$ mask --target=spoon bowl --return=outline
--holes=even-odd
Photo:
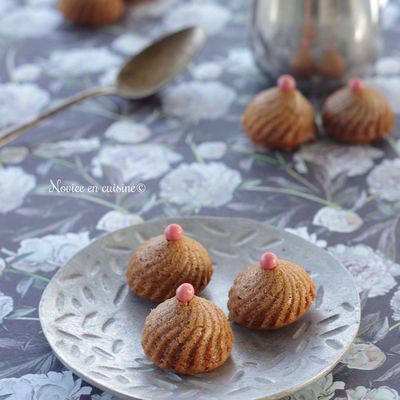
[[[0,148],[22,135],[26,131],[51,116],[73,105],[89,98],[105,95],[115,95],[132,100],[144,98],[153,95],[175,78],[178,74],[182,72],[196,53],[205,42],[206,34],[202,28],[196,27],[189,27],[163,37],[152,44],[133,57],[121,67],[114,85],[107,87],[98,87],[87,89],[62,101],[55,106],[50,108],[34,119],[24,122],[19,126],[8,128],[0,133]]]
[[[138,99],[147,97],[157,92],[180,73],[184,70],[197,51],[204,43],[206,36],[205,31],[198,27],[190,27],[166,36],[152,44],[130,60],[121,68],[117,77],[116,87],[118,95],[130,99]]]

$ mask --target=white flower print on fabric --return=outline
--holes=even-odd
[[[105,133],[105,137],[112,139],[118,142],[125,143],[137,143],[142,142],[146,140],[150,137],[151,133],[150,129],[144,124],[132,122],[133,121],[117,121],[110,125],[107,129]]]
[[[60,78],[65,77],[75,77],[90,74],[96,74],[108,70],[113,67],[119,66],[122,62],[122,58],[119,56],[111,52],[105,47],[100,47],[96,48],[77,48],[62,50],[54,50],[46,64],[46,70],[49,75]]]
[[[21,123],[24,120],[35,118],[39,113],[48,103],[50,98],[48,92],[33,84],[19,84],[9,83],[7,84],[0,85],[0,128],[13,124]]]
[[[76,154],[81,154],[90,152],[95,150],[100,147],[100,142],[98,138],[93,138],[89,139],[82,139],[68,140],[56,142],[44,143],[39,145],[33,152],[36,155],[49,158],[54,157],[69,157]]]
[[[241,182],[241,176],[239,172],[229,168],[223,163],[214,162],[207,164],[200,163],[184,164],[180,165],[163,178],[160,182],[160,197],[164,198],[173,203],[197,209],[203,207],[218,207],[223,205],[232,200],[234,192]]]
[[[314,233],[309,233],[307,227],[303,226],[302,227],[294,228],[285,228],[286,231],[302,238],[318,246],[319,247],[324,248],[327,246],[327,242],[324,240],[318,239],[316,234]]]
[[[35,81],[40,78],[40,77],[42,73],[42,67],[36,64],[24,64],[15,68],[12,75],[13,75],[13,79],[19,82],[31,82]]]
[[[35,6],[54,6],[57,4],[58,0],[26,0],[26,2],[28,5]]]
[[[251,52],[248,48],[235,48],[230,50],[224,62],[223,61],[224,70],[232,74],[238,75],[249,74],[259,74],[259,71],[255,63],[254,58]]]
[[[391,2],[385,6],[382,11],[382,24],[384,28],[388,30],[397,28],[400,17],[400,10],[398,6],[395,2]]]
[[[158,0],[154,2],[148,1],[142,2],[138,4],[135,4],[131,11],[133,15],[142,18],[144,17],[155,18],[163,17],[166,13],[174,8],[179,0]]]
[[[203,80],[218,79],[222,74],[223,70],[221,66],[219,64],[211,62],[204,62],[202,63],[197,65],[193,67],[192,71],[193,75],[196,79]]]
[[[306,387],[289,397],[290,400],[328,400],[334,397],[336,390],[343,390],[345,386],[345,383],[341,381],[334,381],[332,373],[327,375],[327,376],[320,379],[315,383]]]
[[[113,210],[104,214],[98,222],[96,226],[97,230],[109,231],[109,232],[124,228],[133,225],[138,224],[143,222],[143,220],[140,216],[136,214],[122,213],[118,211]]]
[[[80,233],[69,233],[62,235],[49,235],[39,238],[31,238],[21,241],[20,246],[15,254],[7,250],[9,256],[6,260],[12,263],[13,268],[23,271],[30,272],[42,271],[46,272],[53,271],[64,264],[76,253],[90,243],[89,234],[87,231]],[[17,262],[11,262],[17,257]]]
[[[1,257],[0,260],[0,276],[1,276],[4,270],[6,265],[4,260]]]
[[[400,57],[383,57],[378,60],[375,66],[375,70],[378,75],[395,75],[400,74]]]
[[[398,321],[400,321],[400,287],[394,294],[390,302],[390,305],[393,312],[392,316],[393,320]]]
[[[189,3],[191,4],[182,4],[172,8],[168,13],[164,19],[164,24],[167,30],[172,31],[178,30],[190,26],[201,26],[210,34],[216,34],[223,30],[231,16],[230,10],[220,5],[211,3],[201,4]]]
[[[61,14],[54,9],[46,7],[20,7],[0,16],[0,36],[5,36],[14,39],[23,39],[31,37],[39,37],[47,35],[56,29],[62,20]]]
[[[0,150],[0,163],[3,164],[18,164],[22,162],[26,157],[29,153],[29,152],[28,148],[20,146],[16,147],[16,146],[12,147],[5,147],[1,149]]]
[[[214,141],[210,142],[204,142],[198,145],[197,150],[199,154],[203,159],[212,160],[216,160],[222,158],[225,154],[227,150],[227,146],[224,142],[218,141]]]
[[[363,221],[359,215],[352,211],[348,210],[342,210],[331,207],[323,207],[316,213],[313,219],[313,225],[321,226],[332,232],[347,233],[353,232],[362,227]]]
[[[115,67],[110,69],[101,75],[100,75],[99,79],[99,83],[104,86],[110,86],[115,84],[119,72],[119,68],[117,67]]]
[[[340,362],[345,365],[350,369],[367,370],[373,370],[378,368],[383,365],[386,360],[386,355],[375,345],[371,343],[353,343],[345,357]]]
[[[138,145],[125,145],[103,146],[100,151],[99,155],[92,160],[93,174],[97,177],[103,176],[103,166],[110,167],[117,169],[121,174],[123,181],[127,182],[134,178],[141,180],[147,180],[157,178],[169,171],[171,164],[180,161],[182,157],[177,153],[164,146],[157,144],[142,144]]]
[[[371,389],[363,386],[359,386],[354,389],[350,389],[346,390],[347,398],[349,400],[399,400],[399,395],[396,390],[386,386],[382,386],[377,388]]]
[[[229,108],[236,97],[235,91],[229,87],[219,82],[189,82],[179,84],[167,90],[162,99],[162,106],[165,113],[173,116],[184,117],[191,119],[217,119],[226,114]]]
[[[368,297],[372,298],[386,294],[397,285],[394,277],[400,276],[400,265],[395,263],[388,259],[379,251],[375,251],[370,247],[362,244],[347,247],[341,244],[329,248],[329,252],[345,266],[353,276],[358,286],[360,291],[368,291]]]
[[[302,146],[294,156],[295,166],[299,173],[307,173],[307,168],[304,162],[310,162],[324,168],[331,179],[335,178],[344,173],[347,177],[352,177],[364,174],[373,167],[375,159],[379,159],[384,155],[383,151],[372,147],[362,146],[348,146],[336,144],[327,140],[326,140]]]
[[[400,91],[400,76],[384,76],[386,77],[378,76],[375,77],[369,78],[365,80],[366,85],[370,86],[383,94],[387,98],[396,114],[400,113],[400,96],[398,95]]]
[[[0,18],[9,13],[17,7],[15,0],[2,0],[0,3]]]
[[[71,371],[64,371],[62,372],[50,372],[46,375],[42,374],[31,374],[23,376],[19,378],[0,379],[0,398],[4,398],[7,400],[67,400],[80,400],[82,396],[91,394],[92,388],[88,386],[82,386],[82,379],[75,380]]]
[[[19,167],[13,167],[1,168],[0,166],[0,214],[10,212],[23,204],[25,198],[28,194],[36,185],[36,180],[34,176],[26,173],[24,170]]]
[[[14,307],[13,299],[9,296],[4,295],[0,290],[0,325],[2,324],[5,317],[6,317],[13,311]]]
[[[378,196],[378,197],[388,201],[400,201],[400,159],[395,159],[393,160],[385,160],[370,172],[367,178],[367,182],[370,194]]]
[[[118,37],[112,42],[111,46],[113,50],[118,52],[122,54],[131,56],[138,53],[146,47],[150,42],[148,38],[131,33],[124,33]]]

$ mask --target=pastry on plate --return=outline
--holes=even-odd
[[[176,291],[176,296],[163,302],[150,312],[145,321],[142,337],[142,347],[147,357],[160,367],[180,374],[193,374],[211,371],[222,365],[228,358],[233,348],[233,334],[229,323],[222,310],[209,300],[195,296],[193,285],[184,282]]]
[[[359,78],[354,78],[349,81],[348,86],[338,90],[328,97],[324,105],[322,112],[322,119],[324,128],[328,135],[341,142],[352,144],[366,145],[387,135],[394,125],[394,114],[388,101],[382,94],[371,88],[366,87],[363,82]]]
[[[208,284],[212,275],[213,269],[211,260],[206,250],[199,242],[184,235],[183,228],[176,224],[172,224],[167,226],[163,234],[152,238],[144,242],[135,250],[130,259],[126,275],[127,281],[132,291],[141,297],[156,302],[161,302],[174,296],[177,287],[183,283],[187,282],[193,285],[196,294],[200,293]]]
[[[277,87],[260,92],[248,105],[241,119],[242,125],[250,140],[259,146],[270,149],[287,150],[293,149],[315,138],[317,130],[315,123],[315,112],[313,107],[309,101],[296,89],[296,82],[290,75],[284,75],[279,78]]]
[[[252,329],[270,330],[286,326],[300,319],[310,307],[316,297],[315,284],[309,275],[304,269],[292,262],[278,258],[275,254],[269,252],[262,255],[260,261],[251,265],[239,273],[230,289],[228,302],[229,318],[239,324]]]

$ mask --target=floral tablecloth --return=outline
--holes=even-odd
[[[298,399],[397,400],[400,391],[400,256],[397,251],[400,234],[400,122],[389,139],[373,147],[342,146],[323,139],[303,147],[293,154],[261,151],[251,146],[241,131],[239,121],[244,105],[267,84],[254,65],[247,43],[249,2],[245,0],[219,0],[197,1],[159,0],[130,8],[123,22],[95,30],[77,29],[64,22],[55,8],[55,0],[0,0],[0,128],[35,115],[54,102],[85,87],[112,83],[119,64],[160,34],[192,23],[205,26],[211,35],[208,44],[186,73],[158,96],[144,101],[131,103],[111,96],[86,102],[43,123],[28,134],[0,151],[0,400],[112,399],[68,372],[53,355],[40,328],[37,309],[41,293],[53,274],[69,257],[103,233],[153,218],[193,214],[246,217],[269,222],[315,243],[339,259],[353,275],[359,288],[363,305],[361,331],[350,352],[332,374],[292,397]],[[385,35],[383,55],[376,65],[376,75],[368,81],[387,95],[396,113],[400,113],[400,53],[398,45],[400,30],[400,4],[390,1],[382,15]],[[117,188],[133,187],[137,188],[131,194]]]

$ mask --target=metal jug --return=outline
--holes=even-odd
[[[315,84],[336,87],[352,76],[364,76],[370,72],[376,60],[380,44],[380,10],[383,0],[253,0],[252,25],[251,37],[253,50],[257,64],[272,80],[276,80],[279,75],[286,73],[294,75],[302,87],[309,87]]]

